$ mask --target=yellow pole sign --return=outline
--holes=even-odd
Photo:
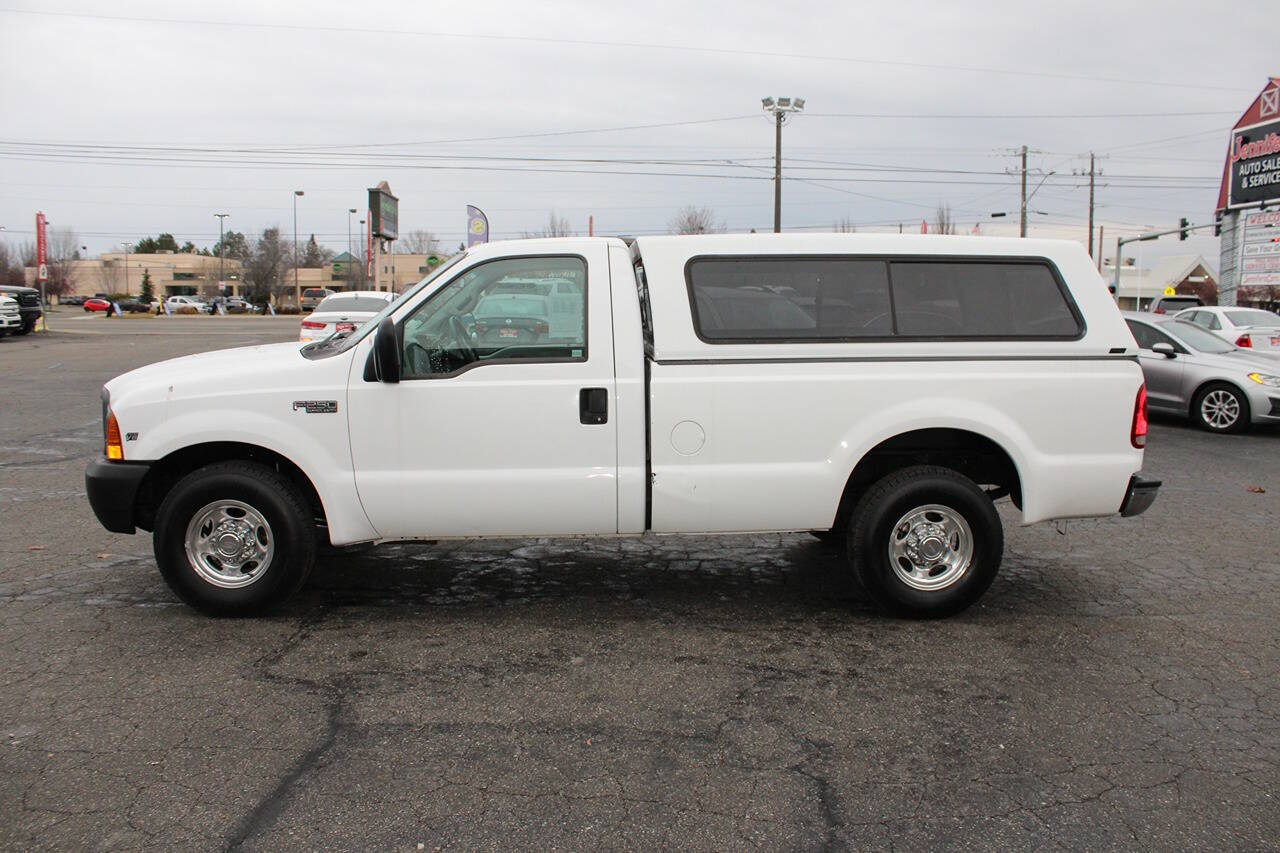
[[[1176,296],[1176,291],[1174,287],[1166,287],[1163,292],[1163,296],[1167,297]]]

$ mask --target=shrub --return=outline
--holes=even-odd
[[[297,315],[302,313],[298,305],[287,304],[277,308],[275,312],[279,315]]]

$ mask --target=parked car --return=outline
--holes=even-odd
[[[1203,300],[1198,297],[1189,295],[1162,296],[1151,305],[1150,313],[1161,314],[1172,314],[1188,308],[1203,306]]]
[[[225,298],[224,307],[225,311],[229,314],[250,314],[258,312],[258,308],[241,297],[234,296]]]
[[[21,334],[23,325],[18,301],[7,295],[0,295],[0,336],[12,334]]]
[[[92,297],[85,300],[82,307],[85,312],[107,312],[111,310],[111,302],[104,298],[96,297]]]
[[[1183,310],[1174,315],[1176,319],[1188,321],[1209,330],[1234,343],[1237,347],[1254,349],[1260,352],[1273,351],[1280,355],[1280,314],[1259,309],[1223,306],[1219,307],[1202,307]]]
[[[337,333],[349,334],[382,311],[395,298],[392,293],[373,291],[350,291],[331,294],[318,304],[314,312],[302,319],[299,338],[300,342],[321,341]]]
[[[515,344],[531,344],[545,340],[550,332],[551,305],[549,297],[533,293],[500,293],[489,294],[480,299],[474,309],[469,323],[471,336],[479,345],[490,348],[499,348]]]
[[[175,313],[185,309],[193,309],[198,313],[212,313],[213,306],[194,297],[183,295],[170,295],[165,300],[165,304],[171,312]]]
[[[73,294],[59,298],[59,304],[69,306],[82,306],[86,298],[85,296],[77,294]]]
[[[307,312],[314,311],[321,302],[326,298],[334,294],[334,290],[326,288],[307,288],[302,291],[301,302],[301,308],[303,312]]]
[[[994,500],[1010,495],[1020,523],[1142,513],[1156,497],[1160,483],[1140,475],[1147,430],[1145,392],[1131,334],[1084,248],[1074,241],[867,234],[744,234],[494,242],[461,251],[363,327],[300,347],[295,342],[199,354],[147,366],[111,380],[103,389],[104,455],[85,472],[89,504],[109,531],[152,530],[159,572],[182,599],[211,614],[254,614],[283,601],[305,581],[319,544],[471,537],[821,531],[847,541],[853,570],[870,595],[893,612],[936,618],[978,601],[997,575],[1004,535]],[[508,280],[553,277],[584,284],[574,312],[583,332],[573,340],[480,341],[468,327],[490,295]],[[840,325],[815,319],[779,293],[746,289],[764,283],[835,297],[880,292],[888,321],[871,312]]]
[[[14,299],[18,305],[22,324],[16,334],[23,335],[30,333],[35,327],[42,315],[42,311],[39,290],[30,287],[5,285],[0,287],[0,294]]]
[[[1233,433],[1245,431],[1253,424],[1280,423],[1280,364],[1241,348],[1198,325],[1177,318],[1155,319],[1148,313],[1126,312],[1126,321],[1139,346],[1139,360],[1146,380],[1148,405],[1151,409],[1189,417],[1197,425],[1211,432]]]

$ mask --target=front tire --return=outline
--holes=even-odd
[[[1191,414],[1192,418],[1198,426],[1210,432],[1227,434],[1243,432],[1248,429],[1250,422],[1250,411],[1247,399],[1243,393],[1227,383],[1215,383],[1206,386],[1197,393],[1192,403]]]
[[[303,585],[314,563],[317,537],[307,499],[294,484],[269,467],[251,462],[215,463],[188,474],[168,492],[157,512],[153,545],[158,568],[168,585],[184,602],[206,614],[218,616],[248,616],[265,612],[284,602]]]
[[[992,501],[976,483],[951,469],[934,466],[915,466],[895,471],[874,484],[859,501],[849,522],[848,553],[859,581],[873,599],[890,612],[912,618],[941,618],[962,611],[978,600],[994,581],[1003,555],[1003,529]]]

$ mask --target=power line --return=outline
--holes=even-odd
[[[348,36],[356,34],[387,36],[497,41],[511,43],[549,44],[648,50],[661,50],[712,55],[728,55],[845,63],[932,70],[956,71],[1022,77],[1185,89],[1242,92],[1255,90],[1242,88],[1155,80],[1146,80],[949,64],[914,62],[856,57],[661,43],[536,36],[522,36],[455,32],[436,30],[419,30],[275,23],[186,18],[171,18],[0,8],[0,12],[21,15],[183,26],[207,26],[269,30],[324,32]]]

